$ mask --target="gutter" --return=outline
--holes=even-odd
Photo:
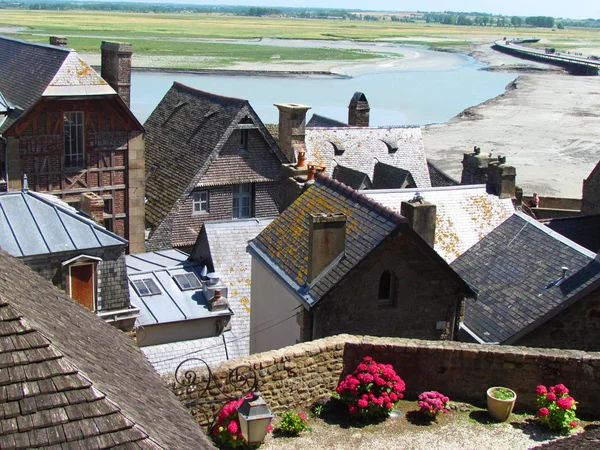
[[[499,342],[489,342],[485,341],[482,339],[465,325],[464,322],[459,324],[459,329],[462,329],[470,335],[473,339],[477,341],[477,343],[487,345],[498,345],[501,343]]]
[[[140,309],[132,305],[130,308],[125,309],[102,311],[98,311],[97,314],[101,319],[108,323],[112,323],[124,321],[138,318],[140,314]]]

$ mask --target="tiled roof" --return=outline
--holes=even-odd
[[[260,182],[277,180],[279,176],[279,164],[287,160],[250,105],[247,100],[225,97],[197,90],[175,82],[145,123],[146,135],[146,167],[149,174],[146,186],[146,218],[155,229],[168,213],[177,209],[195,187],[234,184],[244,182]],[[271,147],[273,158],[250,154],[243,163],[237,158],[219,158],[219,152],[239,123],[247,115]],[[172,227],[168,226],[164,233],[170,233]],[[212,164],[215,170],[207,171]]]
[[[444,172],[433,163],[429,160],[427,160],[428,169],[430,177],[432,187],[458,186],[461,183]]]
[[[338,181],[356,190],[363,189],[367,189],[372,188],[372,183],[368,176],[364,173],[360,171],[345,167],[340,165],[336,165],[333,170],[333,178]]]
[[[48,254],[68,251],[117,246],[126,247],[127,241],[97,224],[92,220],[79,215],[70,207],[51,196],[27,191],[14,191],[0,194],[0,246],[12,255],[18,257]]]
[[[540,222],[547,226],[554,231],[560,234],[593,252],[600,252],[600,215],[592,215],[588,216],[569,217],[540,220]]]
[[[313,114],[313,115],[309,121],[306,125],[306,127],[322,127],[326,128],[335,127],[348,127],[350,126],[346,123],[317,114]]]
[[[121,332],[79,305],[17,260],[0,249],[0,448],[106,448],[151,449],[160,448],[183,449],[214,448],[187,412],[177,401],[135,345]]]
[[[375,163],[379,162],[410,171],[418,188],[423,188],[431,186],[421,131],[419,127],[341,127],[339,128],[306,128],[306,160],[321,163],[330,168],[337,164],[364,172],[373,180]]]
[[[354,267],[373,249],[401,224],[406,224],[406,219],[398,214],[381,206],[342,184],[325,176],[319,175],[316,182],[250,243],[249,249],[260,256],[278,272],[291,288],[304,298],[308,305],[314,304]],[[312,286],[307,285],[308,254],[309,214],[343,213],[347,218],[346,226],[345,257],[317,282]]]
[[[517,212],[450,265],[466,280],[479,290],[477,301],[467,301],[463,325],[481,341],[491,343],[513,343],[576,301],[585,289],[600,288],[600,263],[594,253],[576,244],[524,214]],[[569,268],[566,277],[562,280],[562,267]]]
[[[42,95],[59,95],[66,92],[59,87],[81,87],[79,94],[85,94],[85,89],[91,89],[90,94],[111,94],[116,95],[115,91],[102,80],[95,71],[78,57],[76,52],[70,49],[54,46],[38,44],[0,36],[0,91],[11,106],[16,108],[4,123],[0,125],[0,135],[4,132],[26,111],[37,102]],[[46,91],[50,85],[54,86],[53,90]]]
[[[417,192],[421,193],[425,200],[436,205],[436,229],[434,249],[449,263],[467,250],[514,213],[514,207],[511,199],[501,199],[495,195],[487,194],[485,185],[471,185],[454,187],[421,189],[405,189],[360,191],[367,197],[399,213],[401,209],[401,202],[411,200]]]
[[[378,161],[375,165],[373,183],[375,189],[395,189],[407,187],[415,187],[416,185],[411,173],[407,170],[389,165]]]

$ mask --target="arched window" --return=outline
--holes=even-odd
[[[379,308],[380,307],[393,306],[393,288],[392,290],[393,280],[392,275],[390,270],[385,270],[382,274],[379,281],[378,298],[377,304]]]

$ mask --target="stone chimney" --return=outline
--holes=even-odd
[[[312,283],[336,258],[344,253],[345,249],[346,226],[347,218],[344,214],[337,213],[335,214],[325,214],[309,215],[309,234],[308,267],[307,282]]]
[[[364,93],[360,92],[355,92],[350,102],[348,109],[348,124],[352,126],[364,127],[368,127],[369,125],[370,107],[368,102]]]
[[[326,167],[322,164],[317,165],[313,162],[306,163],[305,153],[304,149],[300,149],[298,153],[298,162],[295,164],[282,164],[280,168],[279,208],[280,214],[289,206],[310,186],[314,184],[315,176],[319,173],[326,173]]]
[[[51,36],[49,39],[50,46],[51,45],[62,47],[67,47],[67,39],[68,38],[64,37]]]
[[[279,145],[282,151],[291,163],[296,162],[295,155],[300,148],[305,148],[305,135],[306,113],[311,107],[299,104],[291,103],[273,104],[279,109]]]
[[[97,223],[104,226],[104,200],[98,195],[92,192],[88,192],[81,195],[80,200],[80,211],[81,211],[89,216]]]
[[[436,224],[436,205],[427,202],[418,192],[413,199],[409,201],[401,201],[401,215],[407,219],[410,225],[414,230],[430,247],[434,248]]]
[[[506,157],[499,155],[496,161],[490,162],[488,166],[488,179],[487,186],[488,190],[502,198],[515,198],[516,194],[515,190],[516,186],[516,169],[512,166],[506,164]]]
[[[225,311],[229,309],[229,304],[226,298],[222,296],[221,290],[215,290],[213,297],[209,301],[209,310],[213,312],[218,311]]]
[[[132,55],[132,44],[103,41],[101,45],[101,76],[119,95],[128,107],[130,107],[131,79]]]
[[[482,153],[480,147],[475,146],[473,152],[469,153],[464,153],[462,164],[463,166],[461,181],[461,185],[483,184],[487,183],[488,170],[488,165],[492,157],[492,153]]]

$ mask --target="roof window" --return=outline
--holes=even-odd
[[[147,296],[162,294],[160,290],[152,278],[147,278],[145,279],[132,280],[135,289],[140,297]]]
[[[179,274],[172,276],[182,291],[196,289],[200,289],[202,286],[200,282],[194,273],[189,272],[187,273]]]

